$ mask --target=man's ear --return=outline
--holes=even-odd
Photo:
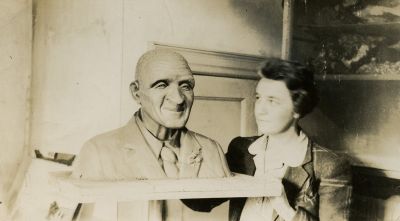
[[[136,80],[134,81],[130,84],[130,88],[131,94],[135,101],[139,104],[140,104],[140,96],[138,92],[139,92],[139,82]]]
[[[295,119],[299,119],[300,118],[300,114],[295,112],[294,112],[293,116]]]

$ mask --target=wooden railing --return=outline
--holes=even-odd
[[[77,220],[76,211],[80,204],[85,203],[95,204],[97,212],[107,215],[100,215],[103,217],[107,216],[107,220],[117,220],[118,202],[130,202],[140,200],[146,201],[153,200],[180,199],[246,197],[271,196],[279,196],[282,192],[282,186],[280,181],[254,177],[235,173],[232,177],[223,178],[168,179],[160,180],[133,180],[111,181],[93,181],[70,178],[71,171],[71,167],[67,166],[62,166],[57,163],[41,159],[34,159],[28,172],[24,186],[20,193],[11,220],[24,220],[28,217],[31,220],[44,220],[48,217],[54,215],[51,208],[59,208],[63,213],[63,220]]]

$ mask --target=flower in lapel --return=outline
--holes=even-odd
[[[201,149],[196,149],[195,151],[194,149],[187,159],[187,164],[189,164],[193,166],[200,163],[202,160],[203,159],[201,153]]]

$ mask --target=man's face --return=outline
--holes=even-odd
[[[294,108],[290,93],[283,81],[273,80],[262,78],[258,83],[256,90],[255,116],[257,121],[258,129],[261,134],[265,134],[269,135],[278,134],[286,131],[289,127],[293,125],[295,119],[294,116]]]
[[[143,115],[146,115],[162,126],[173,129],[184,127],[189,117],[194,98],[194,94],[193,90],[195,83],[192,73],[187,67],[185,63],[181,61],[169,60],[161,61],[150,63],[143,74],[142,72],[139,82],[138,99],[141,105]]]

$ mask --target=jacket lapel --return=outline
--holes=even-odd
[[[185,129],[182,132],[180,152],[180,159],[181,163],[180,167],[179,176],[181,178],[194,178],[198,176],[198,174],[200,167],[202,159],[201,152],[201,147],[194,133]]]
[[[283,179],[292,184],[297,188],[295,189],[301,190],[303,186],[307,180],[311,175],[312,171],[309,170],[309,166],[312,162],[312,148],[311,141],[309,141],[305,158],[301,166],[295,167],[288,167],[288,168]],[[272,220],[278,220],[279,215],[278,214],[274,209],[273,213],[273,217]],[[290,202],[293,196],[290,196],[291,192],[288,192],[288,190],[285,186],[286,193],[289,201]],[[298,194],[297,192],[296,195]]]
[[[303,162],[301,166],[295,167],[288,167],[288,168],[285,174],[284,179],[293,184],[297,187],[295,188],[301,189],[308,178],[312,175],[312,171],[310,171],[309,166],[312,162],[312,145],[310,140],[309,139],[307,150],[304,161]]]
[[[137,124],[134,116],[125,127],[123,132],[121,136],[121,140],[123,140],[123,148],[127,151],[135,151],[134,159],[139,170],[141,170],[143,175],[145,178],[152,179],[156,179],[167,178],[167,177],[161,166],[156,158],[149,145],[145,140],[142,133]]]

